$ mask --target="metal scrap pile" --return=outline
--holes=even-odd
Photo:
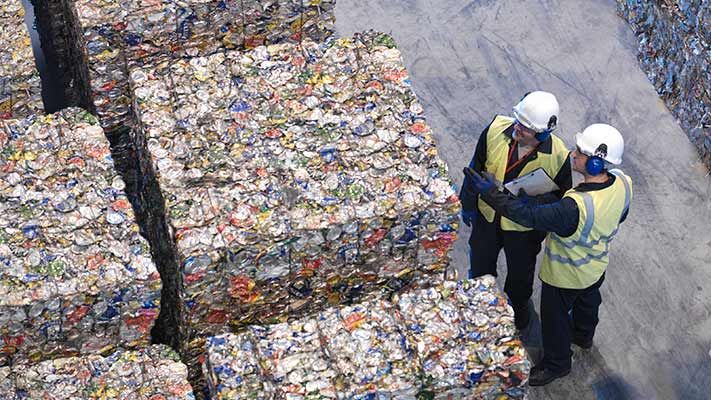
[[[456,238],[458,203],[445,163],[437,156],[436,146],[397,49],[389,36],[372,32],[330,42],[274,45],[245,52],[234,52],[134,69],[130,74],[137,116],[137,143],[144,143],[148,153],[138,155],[145,167],[156,171],[182,264],[187,321],[193,339],[226,331],[226,327],[276,321],[356,299],[387,286],[397,290],[407,281],[443,271],[449,261],[448,253]],[[192,349],[202,349],[201,341],[189,344]]]
[[[25,12],[21,0],[0,0],[0,119],[21,118],[37,113],[41,113],[43,108],[40,77],[35,65],[31,42],[25,21]]]
[[[78,29],[77,44],[81,49],[80,54],[85,54],[94,105],[104,128],[114,127],[129,122],[130,92],[126,72],[135,66],[150,65],[165,59],[204,56],[231,49],[247,49],[266,44],[285,42],[299,43],[304,38],[321,41],[333,34],[335,0],[179,0],[157,1],[131,0],[52,0],[63,3],[68,11],[68,23]]]
[[[692,140],[699,148],[707,162],[711,162],[711,8],[706,0],[666,0],[662,1],[618,0],[618,11],[631,25],[640,41],[639,56],[640,63],[660,95]]]
[[[80,357],[61,358],[40,363],[30,367],[0,368],[0,398],[4,400],[30,400],[34,399],[53,400],[80,399],[101,399],[188,400],[195,399],[190,385],[187,381],[187,367],[180,363],[177,354],[166,346],[152,346],[138,351],[117,351],[106,357],[91,355]]]
[[[68,109],[52,115],[16,120],[0,121],[0,266],[0,365],[30,362],[61,356],[92,353],[116,346],[135,346],[149,344],[151,326],[159,311],[160,279],[151,258],[147,241],[139,235],[131,207],[124,192],[124,182],[114,169],[108,142],[95,117],[80,109]]]
[[[488,276],[467,281],[447,282],[432,288],[405,293],[396,304],[376,300],[359,305],[327,309],[315,319],[307,319],[265,327],[255,326],[240,334],[229,334],[213,337],[208,340],[206,360],[204,366],[213,399],[287,398],[296,399],[376,399],[454,398],[461,399],[499,398],[522,399],[526,397],[526,383],[530,368],[522,344],[514,338],[513,312],[497,288],[494,277]]]

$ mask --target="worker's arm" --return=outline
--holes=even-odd
[[[478,140],[474,155],[469,164],[469,167],[478,172],[484,171],[486,160],[487,149],[486,145],[487,139],[487,133],[491,122],[481,133]],[[460,194],[460,199],[463,211],[475,211],[477,208],[477,204],[478,196],[471,191],[471,187],[472,183],[470,178],[465,175]]]
[[[562,237],[568,237],[576,232],[579,221],[579,210],[576,202],[571,197],[564,197],[560,200],[549,204],[540,204],[530,201],[528,197],[518,198],[508,193],[499,191],[494,181],[475,172],[465,169],[465,175],[469,175],[472,180],[471,190],[475,193],[479,193],[483,200],[502,215],[521,225],[541,231],[553,232]],[[620,218],[620,224],[627,218],[628,210],[626,210]]]
[[[521,225],[541,231],[553,232],[562,237],[571,236],[577,229],[579,218],[579,211],[576,203],[573,199],[566,197],[558,201],[547,204],[540,204],[523,200],[506,193],[498,191],[494,186],[481,194],[483,200],[502,215]]]
[[[579,210],[576,202],[568,196],[558,201],[546,204],[541,204],[535,201],[526,201],[493,188],[481,194],[484,201],[502,215],[521,225],[532,228],[536,230],[556,233],[559,237],[567,237],[576,232],[579,221]],[[626,210],[620,218],[620,224],[626,220],[629,210]]]

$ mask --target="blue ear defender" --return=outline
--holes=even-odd
[[[605,164],[604,160],[600,157],[596,156],[590,156],[586,162],[585,167],[588,174],[592,176],[600,174],[605,168]]]
[[[541,132],[536,133],[535,137],[537,141],[542,142],[546,141],[550,136],[552,131],[548,129]]]

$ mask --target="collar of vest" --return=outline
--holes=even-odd
[[[537,149],[537,152],[549,154],[553,153],[552,152],[552,134],[543,142],[541,142]],[[514,122],[502,132],[510,139],[513,140],[514,126]]]
[[[600,183],[588,183],[582,182],[574,189],[579,192],[586,192],[604,189],[613,185],[617,178],[614,174],[607,172],[609,178],[606,182]]]

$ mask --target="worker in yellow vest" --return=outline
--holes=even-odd
[[[542,361],[532,369],[529,382],[531,386],[541,386],[569,373],[571,366],[571,342],[584,349],[591,348],[598,319],[598,311],[602,300],[599,289],[602,284],[609,261],[609,244],[617,232],[620,224],[626,219],[632,197],[632,183],[630,178],[618,169],[609,169],[610,165],[621,164],[625,141],[614,127],[604,124],[594,124],[576,135],[576,149],[572,154],[573,169],[583,174],[585,181],[567,192],[561,201],[544,205],[526,204],[520,199],[498,190],[490,178],[479,176],[471,171],[465,171],[472,180],[471,189],[501,214],[524,226],[548,232],[542,265],[539,276],[542,282],[541,315],[544,354]]]
[[[473,158],[469,166],[476,171],[492,174],[498,181],[505,183],[540,168],[553,178],[560,189],[546,200],[538,198],[538,201],[558,201],[572,185],[569,152],[562,140],[553,133],[558,125],[559,105],[553,94],[541,91],[535,91],[526,94],[513,109],[513,117],[497,115],[480,135]],[[521,225],[501,215],[477,195],[471,194],[471,180],[465,176],[460,197],[462,208],[462,221],[473,229],[470,238],[470,278],[489,274],[497,276],[497,259],[502,247],[506,256],[507,272],[504,290],[508,296],[515,313],[515,325],[522,331],[529,325],[531,309],[529,305],[535,274],[535,262],[546,234]]]

